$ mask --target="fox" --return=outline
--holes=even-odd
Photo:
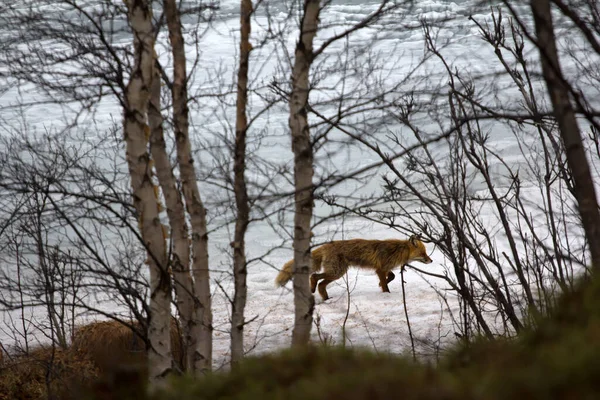
[[[333,241],[322,245],[311,252],[312,257],[310,281],[311,292],[315,293],[317,286],[321,298],[325,301],[329,299],[326,288],[332,282],[342,277],[350,266],[354,266],[374,270],[379,278],[379,285],[383,292],[390,292],[388,285],[396,277],[392,271],[395,267],[402,266],[412,261],[417,261],[427,264],[432,263],[432,259],[427,255],[426,247],[418,235],[411,235],[408,240],[389,239],[383,240],[375,240],[357,239]],[[290,260],[283,267],[275,279],[276,285],[281,287],[291,280],[293,275],[294,260]]]

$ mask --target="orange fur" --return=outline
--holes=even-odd
[[[318,285],[319,293],[324,301],[329,298],[326,289],[327,285],[343,276],[351,265],[353,266],[375,270],[380,280],[379,284],[383,292],[389,292],[388,283],[392,281],[395,277],[392,269],[416,260],[428,264],[433,262],[427,254],[425,246],[418,236],[414,235],[407,240],[390,239],[386,240],[370,240],[358,239],[335,241],[325,244],[312,251],[312,259],[310,280],[311,290],[314,294],[317,287],[317,283],[322,280]],[[290,260],[284,266],[278,275],[275,281],[278,286],[283,286],[292,278],[294,261]],[[323,273],[318,273],[322,269]]]

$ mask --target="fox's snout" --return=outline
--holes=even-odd
[[[421,262],[425,264],[429,264],[433,262],[431,258],[427,255],[425,253],[425,255],[418,257],[417,257],[413,260]]]

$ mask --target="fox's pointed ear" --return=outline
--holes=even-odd
[[[417,242],[418,239],[419,241],[419,235],[414,234],[416,235],[411,235],[409,238],[410,243],[414,246],[416,246]]]

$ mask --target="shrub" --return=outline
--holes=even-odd
[[[26,354],[6,358],[0,368],[0,400],[22,400],[55,398],[60,399],[78,399],[77,392],[83,387],[96,380],[98,376],[98,369],[86,358],[57,348],[39,347]]]
[[[144,340],[129,327],[117,321],[110,320],[96,322],[82,326],[75,331],[71,348],[75,351],[90,358],[102,371],[107,372],[123,369],[140,369],[146,375],[146,348]],[[179,326],[175,319],[172,319],[171,328],[171,345],[176,366],[183,371],[184,356]],[[129,322],[134,329],[139,330],[139,322]]]

